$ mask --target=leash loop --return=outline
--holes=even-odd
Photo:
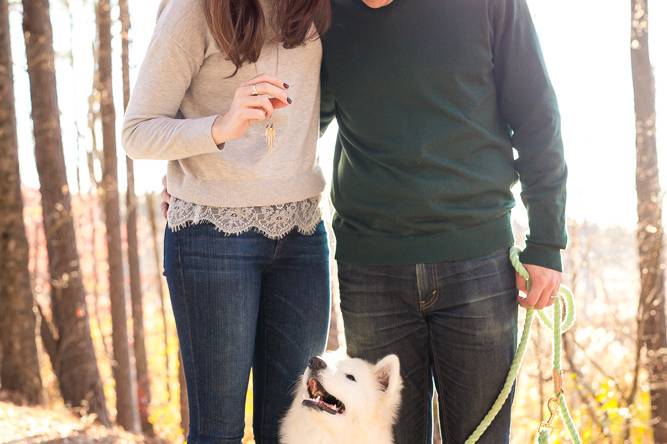
[[[567,405],[564,394],[561,364],[562,342],[562,335],[573,326],[575,319],[574,298],[571,290],[562,284],[553,305],[553,319],[548,318],[544,310],[527,309],[522,334],[517,347],[516,353],[501,391],[491,407],[476,429],[464,443],[473,444],[478,441],[500,411],[509,396],[518,375],[518,371],[525,355],[531,328],[535,314],[545,326],[553,332],[552,367],[553,372],[554,394],[547,402],[549,417],[541,422],[537,438],[538,444],[548,444],[549,434],[556,416],[560,416],[574,444],[581,444],[581,440]],[[528,290],[530,287],[530,275],[519,259],[520,250],[516,247],[511,247],[509,253],[510,261],[518,274],[526,281]]]

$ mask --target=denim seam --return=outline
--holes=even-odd
[[[423,264],[416,264],[415,267],[416,282],[417,292],[418,305],[420,308],[422,304],[422,300],[421,295],[423,284],[423,275],[422,271],[421,271],[424,266]]]
[[[422,301],[420,307],[421,311],[424,312],[428,310],[430,308],[437,302],[439,290],[435,289],[432,292],[431,298],[427,301]]]
[[[440,290],[438,285],[438,281],[436,269],[436,265],[432,265],[431,271],[432,279],[432,297],[423,305],[423,310],[426,310],[432,307],[437,301],[440,295]]]
[[[273,253],[271,259],[272,259],[271,262],[274,262],[278,257],[278,252],[281,246],[281,244],[284,239],[273,240]]]
[[[261,399],[261,414],[262,416],[260,426],[260,431],[259,438],[263,440],[263,436],[265,432],[266,408],[266,399]],[[265,367],[264,372],[263,382],[264,398],[266,398],[266,388],[268,385],[268,372]],[[266,318],[263,324],[263,338],[264,346],[266,346],[268,342],[268,338],[266,324]],[[264,359],[267,367],[270,361],[266,355]],[[264,352],[268,353],[268,346]],[[253,391],[255,391],[255,387],[253,385]],[[260,301],[261,304],[261,298]],[[254,351],[257,352],[257,350]]]
[[[424,300],[423,295],[424,291],[429,291],[429,284],[426,271],[427,264],[416,264],[415,268],[417,291],[418,308],[422,315],[427,307],[430,300]]]
[[[261,405],[261,419],[260,424],[253,424],[253,428],[257,427],[258,432],[254,439],[260,444],[264,441],[266,410],[266,399],[259,400],[256,395],[257,391],[257,387],[253,383],[253,401],[255,405],[259,402]],[[278,257],[278,251],[284,239],[273,240],[272,244],[273,250],[270,260],[261,268],[261,278],[263,282],[266,274],[273,266]],[[262,301],[264,295],[263,284],[260,289],[260,307],[256,326],[256,330],[259,327]],[[266,323],[265,318],[261,335],[263,338],[263,343],[265,347],[268,342]],[[268,384],[268,372],[265,367],[262,384],[265,394]],[[257,360],[253,360],[252,372],[256,376],[256,370],[254,364]],[[268,356],[265,356],[264,360],[267,367],[269,361]],[[257,347],[255,343],[255,353],[257,353]],[[259,332],[256,331],[256,336]],[[268,354],[268,347],[266,351]]]
[[[428,265],[432,267],[430,271],[432,282],[427,283],[431,286],[427,289],[431,292],[431,297],[427,300],[423,300],[421,296],[421,291],[418,284],[418,288],[419,308],[421,313],[423,314],[430,308],[434,305],[437,300],[439,295],[439,291],[435,271],[435,267],[432,265]],[[424,263],[423,267],[427,267]],[[419,277],[418,280],[419,283]]]
[[[194,394],[193,398],[197,408],[197,435],[200,435],[202,430],[201,421],[201,417],[198,388],[197,382],[198,378],[197,373],[197,365],[194,353],[194,349],[192,343],[192,332],[190,314],[189,310],[186,306],[185,314],[186,322],[186,326],[188,333],[188,343],[187,345],[190,350],[194,375]],[[178,268],[181,293],[182,297],[186,297],[185,279],[183,273],[183,265],[181,251],[181,244],[179,239],[177,238],[176,244],[178,253]],[[189,392],[187,396],[191,396]]]

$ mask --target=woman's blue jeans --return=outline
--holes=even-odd
[[[252,367],[254,406],[253,426],[256,443],[277,443],[279,422],[289,408],[293,386],[305,368],[309,358],[322,353],[326,343],[330,304],[329,257],[326,231],[322,222],[313,235],[303,235],[295,231],[280,240],[271,240],[255,232],[229,236],[218,231],[210,224],[193,225],[174,232],[167,228],[165,236],[165,274],[168,282],[186,377],[190,416],[190,430],[188,440],[189,444],[240,443],[244,432],[245,401],[250,372]]]

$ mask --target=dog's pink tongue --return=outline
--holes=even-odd
[[[331,414],[335,414],[338,412],[337,411],[321,399],[319,399],[318,404],[321,409]]]
[[[316,399],[304,399],[301,405],[311,407],[316,407],[325,412],[332,414],[338,413],[337,411],[327,404],[319,397]]]

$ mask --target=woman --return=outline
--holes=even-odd
[[[165,273],[169,286],[186,376],[190,413],[189,443],[240,443],[244,430],[244,406],[249,374],[253,370],[255,440],[259,443],[277,443],[279,420],[289,406],[291,389],[310,357],[322,352],[326,342],[329,307],[328,249],[326,235],[317,205],[325,183],[315,158],[319,125],[319,75],[322,48],[317,35],[329,25],[330,0],[170,0],[162,12],[125,117],[122,141],[131,158],[169,160],[167,182],[172,197],[165,236]]]

